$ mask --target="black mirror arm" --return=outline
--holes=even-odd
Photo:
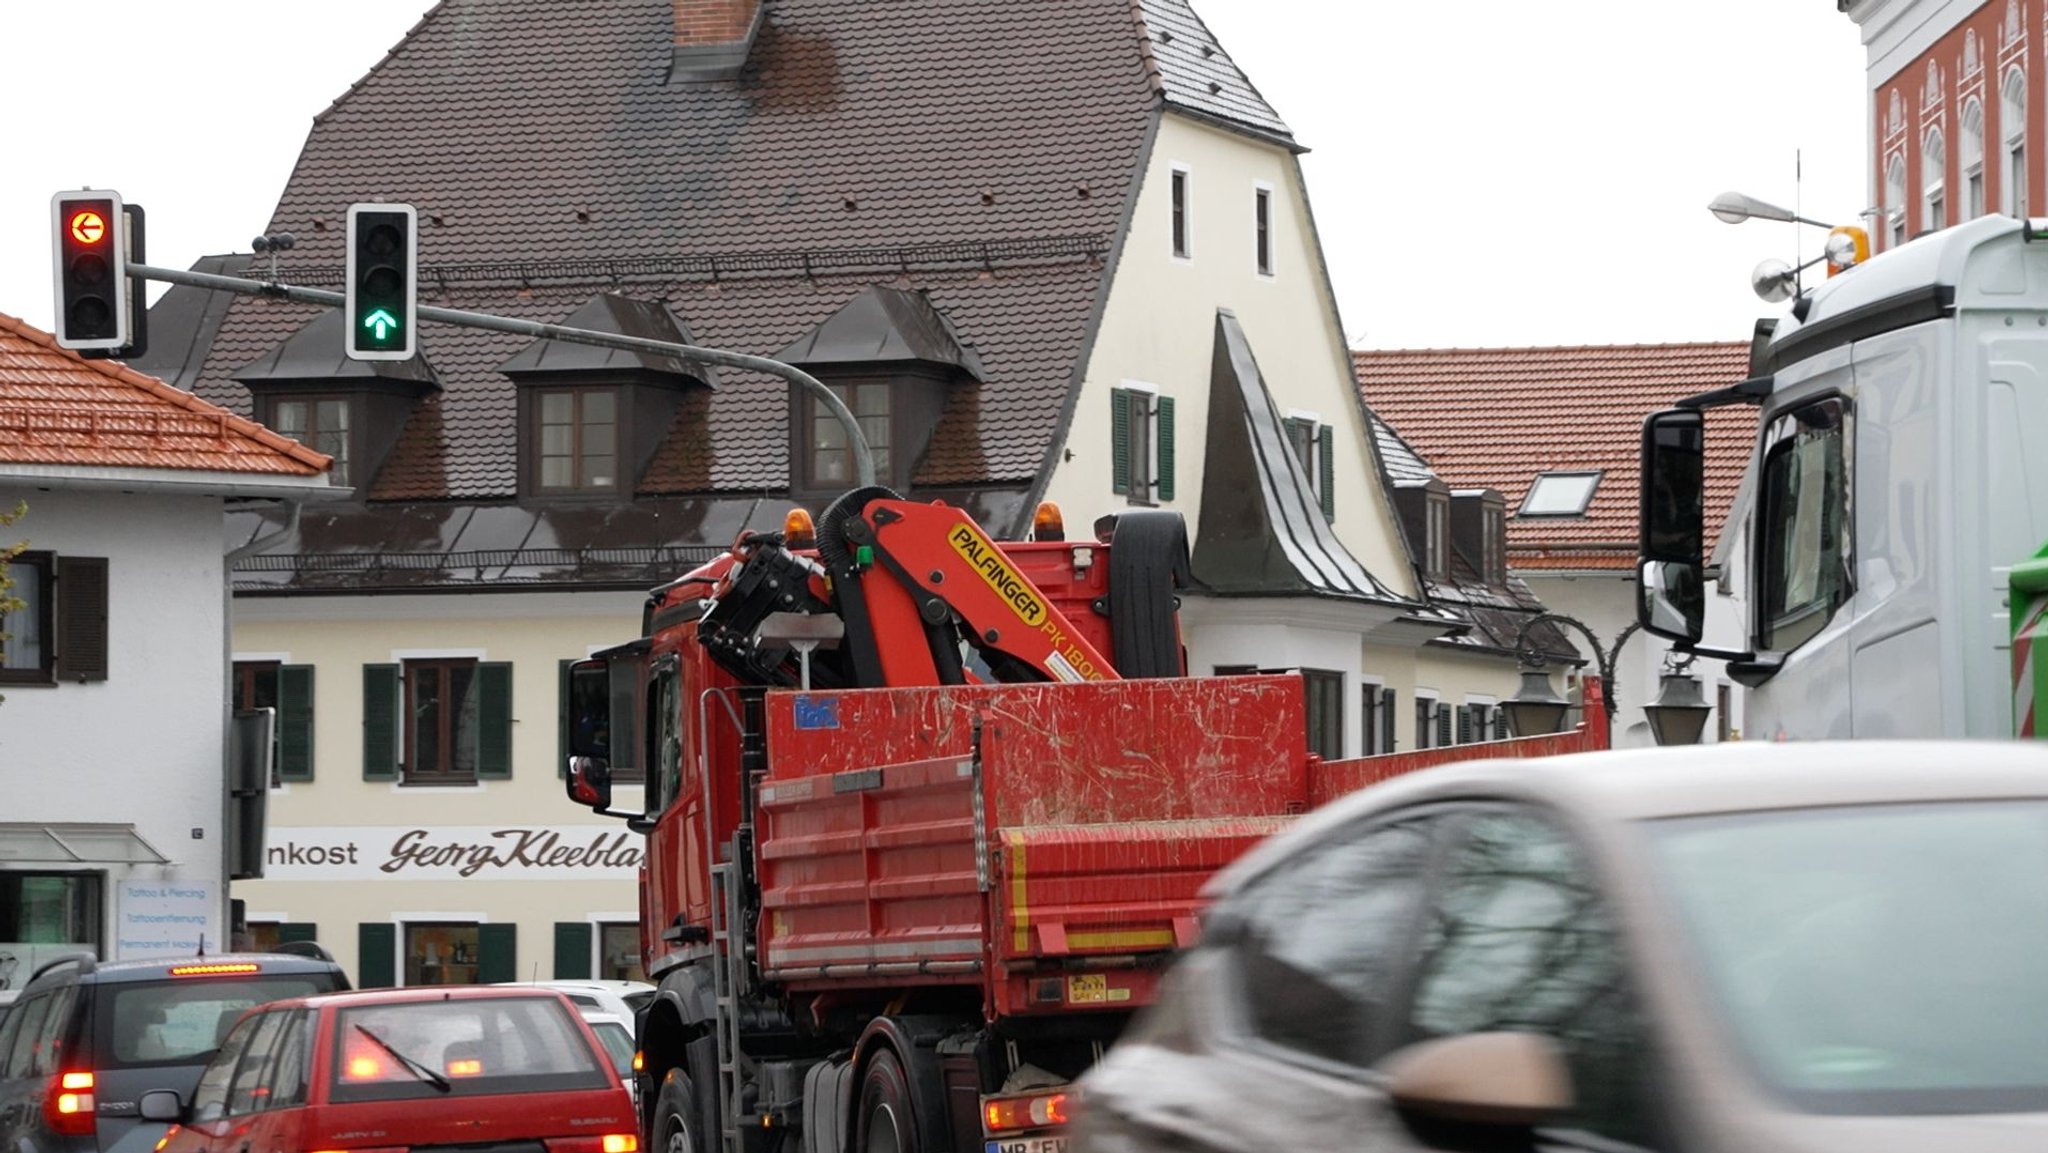
[[[1771,374],[1743,380],[1733,385],[1684,398],[1676,402],[1673,407],[1684,409],[1703,410],[1737,404],[1760,405],[1773,392],[1774,378]]]

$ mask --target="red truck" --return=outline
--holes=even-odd
[[[641,637],[576,665],[571,674],[570,799],[628,821],[648,838],[640,899],[645,969],[661,990],[639,1023],[643,1141],[658,1153],[712,1148],[820,1153],[1051,1153],[1063,1149],[1068,1087],[1148,1001],[1174,952],[1194,939],[1203,882],[1253,843],[1320,802],[1418,764],[1474,755],[1474,747],[1325,763],[1306,751],[1302,682],[1295,675],[1186,678],[1175,610],[1187,575],[1186,531],[1177,513],[1138,509],[1098,521],[1094,540],[1067,541],[1044,509],[1033,541],[996,543],[961,510],[865,487],[838,499],[811,525],[799,512],[780,533],[744,534],[728,553],[651,593]],[[1599,718],[1572,734],[1514,742],[1521,754],[1590,746]],[[611,778],[628,770],[644,775],[644,802],[614,810]]]

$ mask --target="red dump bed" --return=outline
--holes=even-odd
[[[767,712],[768,773],[757,794],[757,856],[763,908],[759,945],[766,975],[797,987],[958,982],[984,985],[992,1008],[1001,1015],[1131,1007],[1149,1001],[1158,959],[1193,940],[1199,890],[1211,874],[1303,809],[1310,794],[1299,679],[1272,676],[770,694]]]

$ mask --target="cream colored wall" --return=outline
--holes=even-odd
[[[1406,697],[1406,748],[1414,748],[1414,694],[1417,689],[1436,689],[1442,706],[1453,707],[1473,702],[1473,698],[1489,698],[1494,705],[1514,695],[1519,686],[1519,670],[1515,660],[1461,653],[1439,647],[1425,647],[1417,650],[1414,665],[1414,683]]]
[[[314,666],[314,780],[274,789],[269,802],[270,845],[310,840],[315,829],[474,829],[480,838],[499,828],[545,826],[589,829],[589,837],[625,831],[622,821],[597,816],[566,801],[557,768],[558,662],[638,636],[643,594],[622,592],[370,597],[237,598],[233,605],[232,644],[236,660],[270,660]],[[553,975],[553,922],[635,919],[639,897],[631,869],[610,869],[611,879],[459,879],[405,879],[361,867],[347,880],[271,880],[239,882],[232,887],[253,919],[315,922],[325,943],[352,975],[357,971],[357,927],[360,923],[434,919],[517,923],[519,976]],[[511,779],[461,787],[410,787],[362,778],[362,667],[433,654],[513,662],[513,771]]]
[[[1191,532],[1199,530],[1202,465],[1206,448],[1207,393],[1215,341],[1216,309],[1229,307],[1240,320],[1278,408],[1310,412],[1335,429],[1336,533],[1357,559],[1397,592],[1416,596],[1412,572],[1378,480],[1378,467],[1353,387],[1346,345],[1309,222],[1305,189],[1290,153],[1168,113],[1162,118],[1067,435],[1066,451],[1048,483],[1047,495],[1087,523],[1102,512],[1125,506],[1125,498],[1112,492],[1109,391],[1130,381],[1143,382],[1176,399],[1176,498],[1166,505],[1186,514]],[[1181,164],[1189,170],[1191,259],[1179,260],[1171,253],[1170,172]],[[1260,276],[1255,267],[1254,187],[1271,186],[1274,276]]]

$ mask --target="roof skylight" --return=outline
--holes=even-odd
[[[1531,486],[1519,511],[1519,516],[1580,516],[1585,514],[1602,475],[1600,471],[1557,471],[1538,474]]]

